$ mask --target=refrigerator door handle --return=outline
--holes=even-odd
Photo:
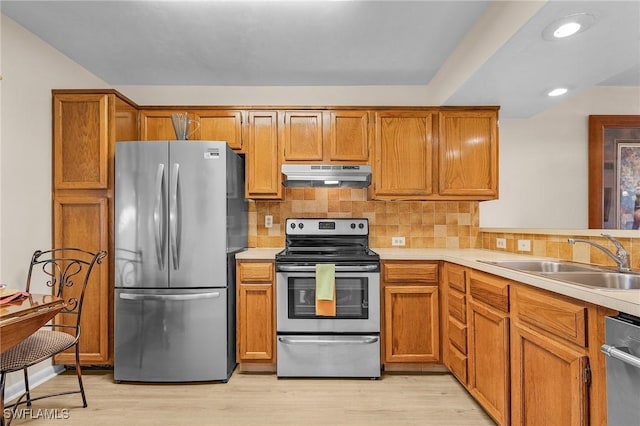
[[[173,301],[184,301],[217,298],[221,296],[221,292],[208,292],[206,293],[175,294],[149,294],[127,293],[120,293],[120,299],[129,300],[150,300]]]
[[[157,168],[155,183],[156,192],[155,203],[153,214],[155,245],[158,265],[160,270],[164,269],[165,230],[164,226],[165,222],[164,193],[163,189],[164,185],[164,164],[160,163]]]
[[[179,163],[174,163],[172,168],[170,202],[170,211],[169,215],[170,219],[170,235],[171,249],[173,264],[173,269],[175,270],[179,269],[179,263],[180,259],[179,252],[179,246],[181,226],[180,221],[180,207],[178,198],[179,196],[179,170],[180,166]]]

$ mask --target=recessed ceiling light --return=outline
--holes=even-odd
[[[553,32],[553,36],[557,38],[562,38],[570,36],[578,32],[581,28],[581,24],[577,22],[568,22],[563,24],[559,27]]]
[[[555,97],[563,95],[567,93],[568,89],[566,88],[557,88],[548,92],[548,96],[553,97]]]
[[[556,40],[565,38],[585,31],[595,23],[595,18],[593,15],[586,13],[577,13],[558,19],[547,26],[543,31],[542,35],[545,40]]]

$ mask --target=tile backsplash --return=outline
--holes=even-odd
[[[583,231],[574,234],[569,231],[565,233],[560,232],[548,233],[523,233],[501,232],[486,232],[480,232],[481,248],[492,250],[550,258],[615,267],[615,262],[598,249],[589,244],[581,243],[569,244],[567,240],[571,238],[578,238],[590,240],[603,246],[614,252],[615,248],[607,239],[601,236],[595,231],[596,235],[584,235]],[[631,269],[640,270],[640,232],[637,237],[615,237],[628,252]],[[531,251],[527,252],[518,250],[518,240],[530,240]],[[506,242],[506,248],[496,248],[496,238],[504,238]]]
[[[258,200],[249,202],[249,247],[281,247],[285,245],[284,225],[286,218],[314,217],[325,218],[368,218],[370,229],[370,247],[391,248],[391,239],[395,236],[405,236],[405,248],[473,248],[480,247],[479,232],[478,201],[449,202],[445,201],[375,201],[367,199],[367,189],[355,188],[285,188],[284,201],[264,201]],[[270,228],[265,227],[264,215],[272,215],[274,225]]]

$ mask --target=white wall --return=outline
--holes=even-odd
[[[640,114],[640,88],[608,87],[597,86],[564,101],[530,119],[500,119],[500,196],[498,200],[480,203],[480,226],[506,228],[574,228],[583,229],[588,227],[588,115],[613,115]]]
[[[51,109],[51,88],[97,88],[108,87],[104,82],[2,14],[0,23],[1,27],[2,87],[1,95],[0,168],[0,282],[19,289],[24,287],[29,261],[35,249],[51,248],[51,168],[52,158]],[[18,378],[9,376],[9,385]],[[44,292],[49,291],[45,288],[33,288]]]

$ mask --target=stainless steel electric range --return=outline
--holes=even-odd
[[[277,377],[361,377],[376,378],[380,376],[380,260],[378,255],[368,248],[368,219],[308,219],[286,219],[286,248],[276,255],[277,333]],[[335,316],[318,315],[316,311],[316,264],[335,264]]]

